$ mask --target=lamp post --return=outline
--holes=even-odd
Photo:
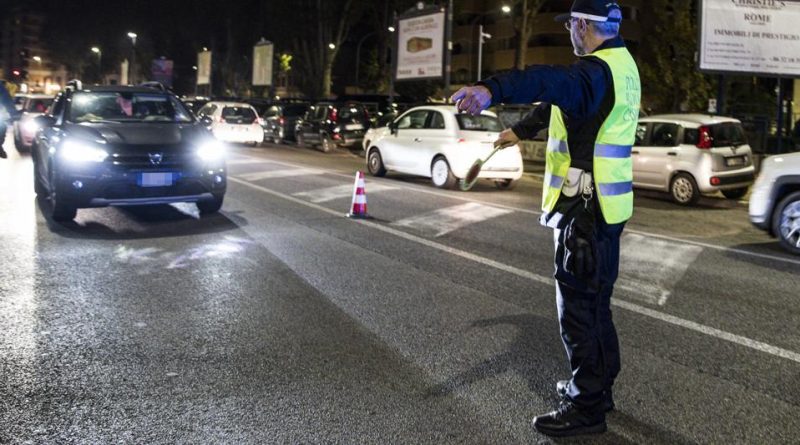
[[[135,71],[134,66],[135,64],[136,52],[135,48],[138,35],[133,32],[128,32],[127,35],[131,40],[132,44],[131,51],[131,62],[128,68],[129,73],[128,74],[128,80],[130,84],[135,84],[133,76],[135,75]]]
[[[103,77],[102,72],[102,52],[99,47],[95,46],[91,47],[90,51],[98,56],[97,67],[98,65],[98,76],[101,83],[103,82],[102,77]]]
[[[483,25],[479,25],[479,39],[478,52],[477,81],[481,81],[482,67],[483,45],[485,41],[484,39],[491,39],[491,35],[485,32],[484,34]]]

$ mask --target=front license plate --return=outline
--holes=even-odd
[[[361,124],[347,124],[345,127],[346,130],[363,130],[364,128],[365,127]]]
[[[743,157],[729,157],[731,158],[726,158],[726,166],[741,166],[745,164],[745,158]]]
[[[178,174],[170,173],[140,173],[137,182],[139,186],[144,187],[159,187],[172,186],[176,175]]]

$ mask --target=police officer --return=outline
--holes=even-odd
[[[0,80],[0,108],[5,108],[5,110],[8,114],[9,118],[14,118],[18,117],[20,113],[16,108],[10,93],[9,92],[6,87],[5,81]],[[2,110],[0,110],[0,158],[4,159],[7,158],[7,154],[3,147],[5,141],[7,128],[7,122],[2,115]]]
[[[632,216],[633,204],[631,149],[635,139],[641,93],[638,69],[619,34],[622,16],[620,7],[612,0],[575,0],[569,13],[557,17],[569,30],[575,54],[580,60],[569,66],[551,66],[535,65],[489,78],[472,87],[463,88],[452,96],[460,111],[475,114],[496,103],[543,103],[520,123],[502,133],[498,142],[506,146],[531,137],[544,127],[549,129],[542,208],[544,212],[541,222],[554,229],[556,294],[561,335],[572,370],[571,378],[557,383],[556,388],[562,400],[556,410],[533,419],[533,428],[550,436],[568,436],[606,431],[605,413],[614,409],[612,386],[620,369],[619,346],[610,308],[610,299],[618,273],[620,238],[625,222]]]

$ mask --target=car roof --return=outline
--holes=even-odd
[[[207,105],[215,105],[225,107],[242,107],[253,108],[252,104],[242,102],[222,101],[211,101],[206,104]]]
[[[728,117],[703,114],[663,114],[661,115],[654,115],[640,118],[638,122],[664,122],[664,121],[682,124],[698,125],[711,125],[723,123],[740,123],[740,121],[736,119]]]
[[[432,110],[449,113],[454,115],[458,114],[455,108],[455,105],[449,104],[451,105],[423,105],[409,108],[409,109],[404,111],[404,113],[415,110]],[[488,111],[484,110],[481,114],[496,117],[496,113]]]
[[[152,93],[171,94],[173,93],[158,90],[154,88],[138,86],[118,85],[95,85],[91,86],[87,86],[76,92],[109,92],[132,93]]]

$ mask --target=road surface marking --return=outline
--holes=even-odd
[[[671,293],[675,283],[679,283],[688,269],[702,252],[704,248],[663,240],[650,238],[642,235],[631,233],[625,233],[621,240],[620,276],[616,286],[627,290],[636,289],[638,295],[646,295],[646,303],[664,306]]]
[[[717,245],[665,235],[657,234],[634,229],[629,226],[624,230],[629,233],[634,233],[645,236],[712,249],[717,251],[733,253],[758,258],[771,260],[796,265],[800,265],[800,259],[795,259],[774,255],[755,252],[748,250]],[[428,189],[418,186],[380,178],[371,178],[370,182],[380,182],[393,184],[400,188],[461,201],[478,203],[511,210],[523,213],[539,216],[543,212],[497,203],[493,203],[485,201]],[[328,174],[345,178],[352,179],[352,174],[347,174],[334,170],[320,169]],[[303,165],[284,162],[282,161],[268,161],[276,164],[304,169]]]
[[[258,158],[249,157],[245,158],[242,158],[225,161],[227,165],[243,165],[254,164],[273,163],[269,160],[265,160]]]
[[[425,234],[431,234],[436,237],[439,237],[464,227],[507,214],[511,213],[511,210],[503,209],[472,202],[456,206],[441,209],[397,221],[392,224],[393,226],[409,228]]]
[[[273,170],[248,173],[236,175],[235,176],[248,181],[256,181],[266,179],[273,179],[300,176],[320,175],[324,173],[321,171],[312,169],[301,168],[297,169]]]
[[[641,315],[742,346],[761,352],[793,361],[800,364],[800,353],[773,346],[768,344],[677,317],[616,298],[611,300],[612,305]],[[352,220],[359,224],[429,247],[536,282],[549,285],[553,285],[553,278],[537,274],[487,258],[392,228],[378,223],[365,220]],[[273,190],[235,178],[230,178],[231,181],[260,191],[334,216],[341,217],[341,213],[313,203]]]
[[[305,199],[314,203],[321,203],[343,198],[352,198],[354,188],[352,184],[347,185],[335,186],[310,191],[297,193],[293,194],[293,196]],[[371,183],[366,188],[367,193],[372,193],[390,190],[395,190],[398,188],[381,184]]]

